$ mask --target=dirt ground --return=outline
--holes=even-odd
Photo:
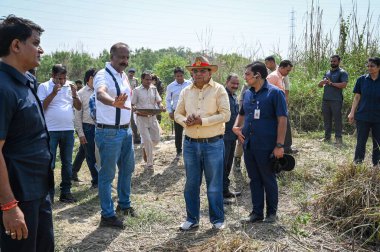
[[[185,175],[182,158],[175,158],[174,140],[169,137],[158,145],[155,151],[154,172],[144,170],[140,145],[135,146],[136,165],[132,183],[132,204],[139,214],[137,218],[125,217],[124,221],[127,227],[125,230],[99,227],[100,215],[100,207],[96,189],[90,189],[90,177],[87,166],[83,164],[79,176],[82,181],[73,185],[73,193],[80,201],[75,204],[64,204],[59,202],[57,197],[53,207],[56,245],[56,251],[366,251],[355,243],[340,236],[322,224],[317,223],[310,212],[312,199],[318,194],[328,177],[328,171],[352,158],[353,142],[350,138],[345,146],[338,148],[331,144],[322,143],[312,136],[305,135],[295,137],[294,142],[300,152],[296,155],[297,163],[296,171],[282,175],[279,179],[280,190],[279,221],[275,224],[240,224],[240,219],[247,216],[251,210],[249,183],[244,167],[239,171],[233,170],[231,175],[233,188],[242,191],[242,195],[231,205],[225,206],[227,228],[219,232],[212,229],[208,217],[208,209],[204,183],[203,182],[201,196],[201,216],[200,227],[194,231],[182,232],[177,229],[186,216],[183,194]],[[60,180],[60,169],[56,169],[56,185]],[[117,203],[116,190],[113,190],[114,202]]]

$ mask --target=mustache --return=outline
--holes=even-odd
[[[125,63],[121,63],[118,65],[125,67],[127,67],[129,65]]]

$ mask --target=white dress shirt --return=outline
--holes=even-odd
[[[116,108],[112,106],[106,105],[99,101],[96,96],[96,117],[97,123],[111,125],[116,125]],[[108,91],[106,92],[112,97],[117,97],[117,92],[114,81],[111,75],[104,69],[99,70],[94,79],[94,83],[95,97],[96,95],[96,91],[102,86],[106,86]],[[125,107],[131,107],[131,98],[132,94],[130,86],[127,75],[124,72],[121,74],[116,71],[108,61],[106,64],[106,68],[108,68],[116,79],[120,89],[120,93],[127,93],[128,97],[125,103]],[[120,125],[129,124],[131,116],[131,110],[121,109],[120,120]]]

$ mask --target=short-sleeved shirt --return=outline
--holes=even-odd
[[[290,85],[291,85],[289,77],[289,75],[285,76],[283,80],[284,88],[286,90],[290,90]],[[273,72],[271,69],[267,68],[268,74],[268,75],[277,70],[278,69],[278,65],[277,65],[275,70]]]
[[[61,131],[74,130],[74,118],[73,101],[71,89],[69,82],[66,82],[48,106],[44,111],[47,127],[49,131]],[[42,83],[38,86],[38,96],[42,103],[43,103],[47,96],[49,96],[53,91],[55,84],[51,78],[49,81]]]
[[[277,137],[278,117],[283,116],[287,116],[287,107],[284,92],[275,86],[265,81],[261,89],[257,93],[254,88],[251,88],[244,93],[243,104],[239,114],[244,116],[244,124],[242,132],[245,137],[244,147],[246,148],[248,143],[251,149],[262,150],[273,150],[276,145]],[[255,110],[260,110],[260,115],[258,119],[254,119]]]
[[[325,85],[324,88],[323,100],[339,101],[343,101],[343,96],[342,89],[335,87],[331,85]],[[324,78],[328,78],[331,82],[335,83],[348,82],[348,73],[344,70],[343,69],[338,67],[336,70],[332,71],[330,70],[325,73]]]
[[[380,123],[380,75],[376,80],[372,80],[369,74],[367,74],[359,77],[356,82],[353,92],[361,95],[359,103],[357,107],[357,110],[355,114],[355,120],[360,120],[375,123]]]
[[[157,89],[154,85],[149,85],[151,86],[147,89],[141,85],[135,89],[132,96],[132,100],[131,103],[137,107],[135,108],[142,109],[153,109],[157,108],[157,103],[162,101]]]
[[[278,67],[277,69],[268,75],[267,78],[268,82],[276,86],[284,92],[285,92],[285,87],[284,76],[278,71]]]
[[[97,123],[109,125],[116,125],[116,109],[115,107],[104,104],[96,98],[96,117]],[[108,89],[107,93],[112,97],[117,97],[117,88],[115,83],[111,75],[105,69],[101,69],[96,75],[94,80],[94,84],[95,96],[97,91],[101,86],[105,86]],[[116,80],[120,90],[120,94],[125,93],[129,96],[128,97],[125,103],[125,107],[131,107],[131,101],[132,91],[128,79],[127,75],[123,72],[121,74],[116,71],[108,61],[105,66],[112,74]],[[121,109],[120,112],[120,125],[129,124],[131,116],[131,110]]]
[[[48,191],[53,185],[53,175],[50,164],[52,159],[49,148],[49,140],[41,105],[36,93],[31,84],[34,80],[21,73],[11,66],[0,61],[0,139],[5,141],[2,151],[7,168],[11,188],[16,199],[20,201],[27,201],[39,199],[46,197]]]
[[[239,112],[239,105],[237,97],[238,96],[234,93],[233,95],[226,87],[226,90],[228,94],[229,99],[230,107],[231,114],[230,119],[226,124],[225,126],[225,130],[224,139],[227,140],[232,141],[237,140],[237,137],[235,133],[233,133],[232,129]]]

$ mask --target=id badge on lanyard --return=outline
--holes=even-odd
[[[258,100],[256,104],[257,104],[256,110],[255,108],[254,112],[254,119],[260,119],[260,112],[259,105],[259,101]]]

